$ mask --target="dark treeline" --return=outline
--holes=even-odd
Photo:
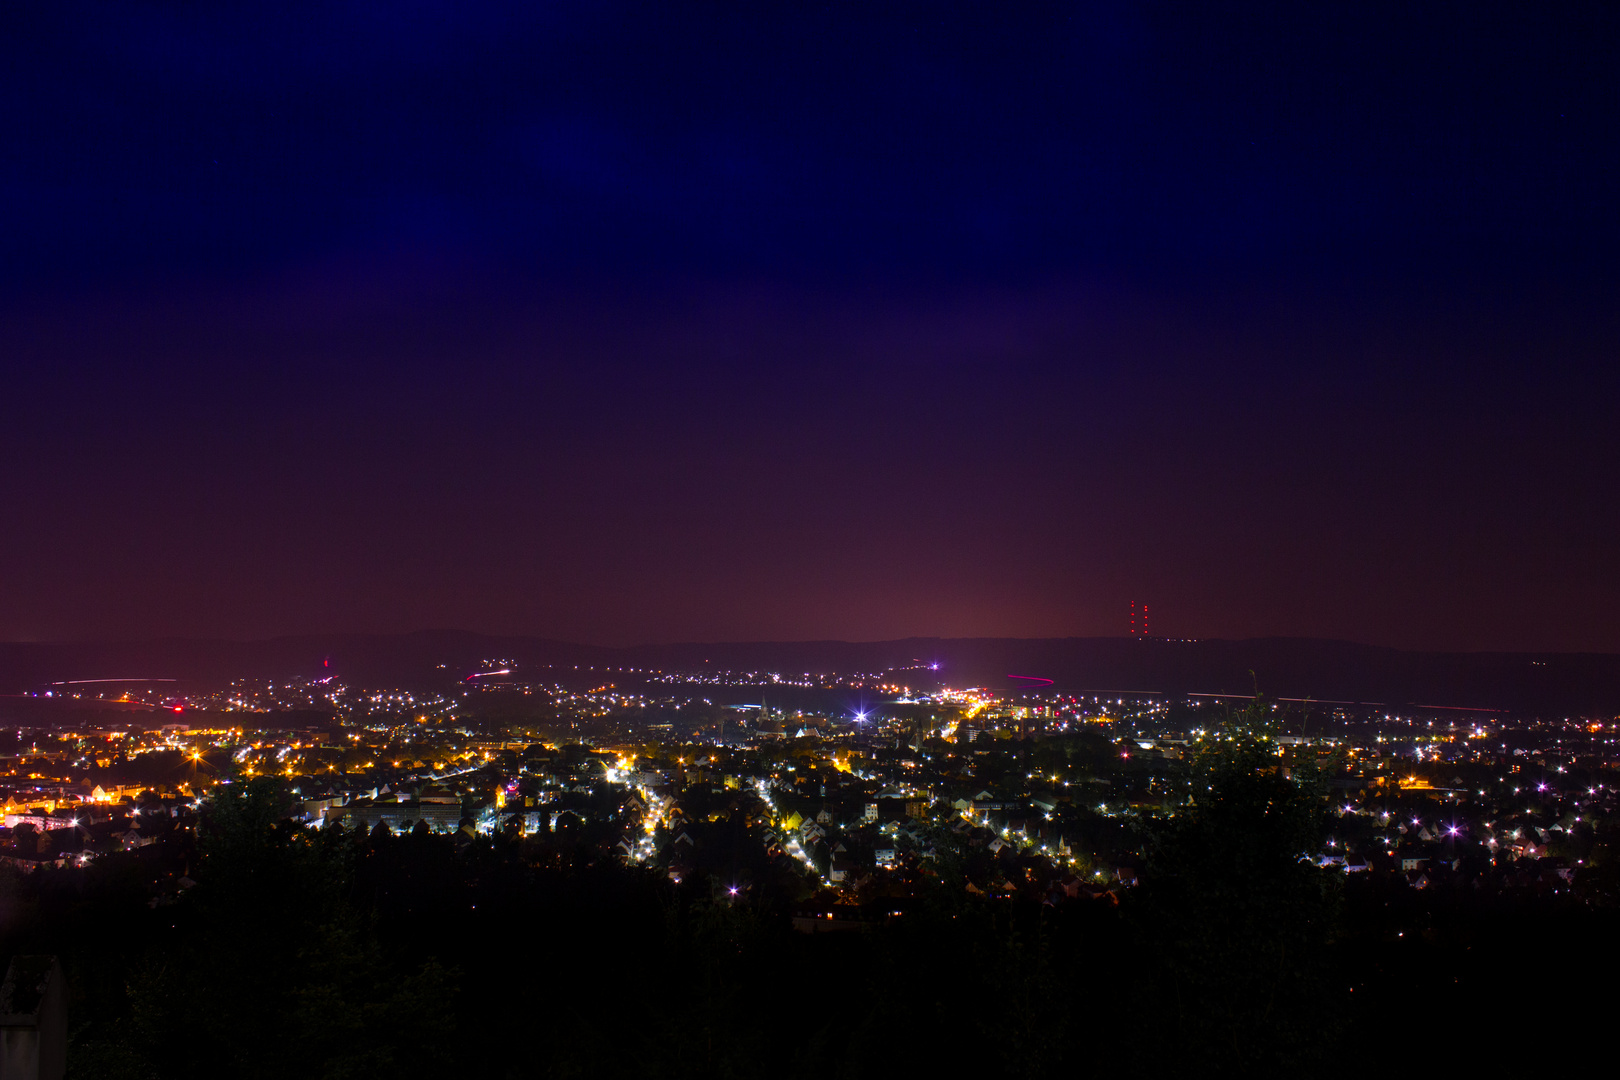
[[[946,861],[937,887],[897,918],[868,930],[807,935],[791,929],[792,898],[763,880],[734,898],[718,879],[672,882],[553,835],[542,840],[312,829],[286,822],[284,794],[272,780],[221,788],[167,885],[135,854],[107,856],[82,869],[0,874],[0,945],[6,953],[57,952],[72,986],[72,1077],[393,1077],[445,1071],[488,1077],[897,1077],[987,1071],[996,1076],[1352,1074],[1380,1067],[1538,1067],[1554,1044],[1573,1047],[1602,1033],[1593,982],[1614,958],[1620,918],[1591,894],[1517,897],[1346,878],[1297,858],[1321,838],[1324,806],[1311,775],[1283,770],[1237,725],[1232,739],[1190,763],[1183,780],[1197,796],[1193,811],[1144,827],[1145,879],[1119,902],[1082,900],[1056,906],[970,897]]]

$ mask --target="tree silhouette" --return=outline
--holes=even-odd
[[[414,972],[392,972],[382,958],[366,917],[351,901],[356,851],[339,830],[311,830],[286,818],[291,798],[279,780],[265,778],[218,787],[199,826],[198,884],[174,906],[175,946],[152,954],[137,977],[129,1033],[168,1078],[227,1074],[251,1079],[299,1075],[324,1078],[381,1077],[442,1060],[451,990],[448,975],[433,964]]]
[[[1199,743],[1183,776],[1185,806],[1146,827],[1144,888],[1133,900],[1131,913],[1152,959],[1143,984],[1156,1016],[1170,1021],[1177,1036],[1155,1042],[1165,1072],[1196,1068],[1201,1072],[1254,1073],[1307,1064],[1332,1038],[1335,1014],[1325,983],[1326,949],[1335,930],[1339,897],[1336,876],[1317,868],[1309,857],[1320,849],[1326,831],[1324,768],[1312,756],[1303,762],[1285,763],[1270,707],[1258,700]]]

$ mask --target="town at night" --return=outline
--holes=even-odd
[[[49,906],[76,895],[129,935],[238,933],[244,973],[273,960],[261,949],[304,949],[321,921],[361,913],[401,979],[359,1003],[428,1042],[454,1031],[460,979],[522,988],[478,1005],[497,1033],[458,1057],[508,1068],[534,1015],[584,1011],[571,1026],[600,1037],[547,1041],[548,1069],[631,1069],[648,1054],[715,1059],[691,1034],[727,1039],[725,1061],[748,1062],[772,1045],[777,987],[815,987],[866,1013],[846,1025],[837,1010],[788,1027],[799,1061],[903,1069],[953,1053],[1084,1056],[1130,1069],[1136,1051],[1093,1025],[1191,1023],[1308,1058],[1323,1040],[1379,1030],[1412,994],[1440,994],[1434,1009],[1483,1008],[1506,971],[1532,980],[1543,949],[1620,904],[1620,721],[1611,716],[1526,714],[1497,709],[1063,687],[1047,676],[1005,675],[995,687],[951,685],[950,667],[925,655],[853,672],[654,667],[634,650],[612,663],[542,662],[548,642],[505,642],[504,654],[468,659],[488,639],[429,634],[413,640],[335,643],[411,653],[419,675],[396,686],[349,681],[342,656],[312,656],[301,678],[59,678],[6,698],[4,876],[46,927]],[[942,978],[962,964],[1013,986],[943,1027],[926,986],[895,1004],[879,962]],[[1256,955],[1286,967],[1289,1004],[1201,1001],[1198,1017],[1177,1017],[1156,962],[1211,988],[1278,973],[1252,970]],[[628,1038],[613,1039],[592,999],[615,995],[627,968],[679,992]],[[305,1040],[406,1039],[406,1032],[280,1017]],[[203,1038],[230,1038],[200,1001],[201,1014],[157,1014]],[[242,875],[229,911],[204,902],[225,874]],[[1138,634],[1111,643],[1123,653],[1186,648]],[[1213,909],[1238,925],[1213,929],[1174,923]],[[1215,813],[1243,839],[1202,832]],[[1302,934],[1286,962],[1274,933]],[[1214,949],[1220,965],[1174,951]]]
[[[1620,200],[1620,7],[1608,2],[1169,5],[1158,0],[704,3],[13,0],[0,27],[0,1080],[597,1080],[840,1080],[1558,1075],[1604,1069],[1620,940]]]

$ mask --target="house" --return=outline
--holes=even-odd
[[[70,862],[71,858],[56,854],[0,853],[0,864],[9,865],[26,873],[44,867],[62,868]]]
[[[340,808],[347,801],[341,794],[304,800],[302,805],[306,819],[324,821],[330,817],[330,811],[334,808]]]
[[[141,831],[138,821],[124,831],[120,839],[122,848],[127,851],[134,850],[156,842],[157,836]]]
[[[430,831],[446,833],[457,831],[463,819],[459,797],[446,793],[424,792],[425,798],[420,799],[389,793],[355,799],[340,807],[329,807],[326,812],[328,821],[338,820],[347,830],[362,827],[371,832],[379,824],[385,824],[391,832],[407,831],[418,822],[426,822]]]

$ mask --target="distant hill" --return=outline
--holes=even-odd
[[[20,693],[72,679],[149,677],[215,681],[232,678],[316,677],[329,673],[358,686],[406,686],[458,680],[490,659],[512,660],[519,676],[558,666],[796,672],[877,672],[923,663],[940,665],[936,678],[952,686],[1018,687],[1014,674],[1050,679],[1056,687],[1074,690],[1251,693],[1256,685],[1269,696],[1369,703],[1490,708],[1523,714],[1613,716],[1620,712],[1620,654],[1443,653],[1413,652],[1327,640],[1288,638],[1180,641],[1121,638],[1009,639],[909,639],[881,642],[773,642],[652,645],[617,649],[522,637],[503,637],[455,631],[429,631],[402,635],[315,635],[246,642],[171,639],[139,643],[0,643],[0,693]],[[924,686],[927,672],[908,672],[896,680]]]

